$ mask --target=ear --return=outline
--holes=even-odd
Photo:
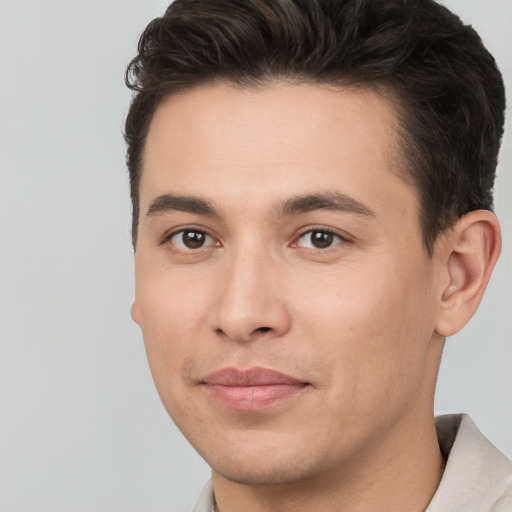
[[[468,322],[475,312],[481,300],[501,250],[501,236],[499,223],[496,217],[492,212],[485,210],[476,210],[465,215],[440,239],[444,278],[441,293],[440,309],[436,325],[436,332],[445,337],[455,334]]]

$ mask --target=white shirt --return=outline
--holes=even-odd
[[[439,486],[426,512],[512,512],[512,463],[482,435],[475,425],[467,415],[448,415],[437,418],[436,423],[438,438],[442,453],[447,461],[445,470]]]
[[[436,419],[437,435],[442,454],[447,462],[441,482],[426,512],[512,512],[512,463],[483,436],[468,416],[462,414],[441,416]],[[191,512],[214,512],[214,498],[212,481],[208,480]]]

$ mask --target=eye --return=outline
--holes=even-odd
[[[200,249],[211,245],[215,243],[213,238],[203,231],[191,229],[186,229],[173,233],[167,240],[177,248],[184,251],[188,251]]]
[[[342,237],[328,230],[310,230],[299,237],[293,246],[295,246],[312,249],[327,249],[343,241]]]

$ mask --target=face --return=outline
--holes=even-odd
[[[295,482],[320,476],[392,446],[418,426],[431,406],[438,354],[433,352],[437,286],[434,260],[428,257],[422,243],[416,190],[399,178],[400,161],[393,109],[386,99],[371,91],[336,90],[309,85],[285,85],[277,83],[255,90],[242,90],[223,84],[204,86],[168,97],[157,109],[148,132],[140,190],[141,210],[136,254],[136,296],[132,314],[142,329],[153,378],[165,407],[181,431],[218,474],[241,483]]]

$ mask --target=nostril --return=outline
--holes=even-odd
[[[264,333],[269,331],[273,328],[267,327],[261,327],[257,329],[256,328],[255,332],[259,332]]]

